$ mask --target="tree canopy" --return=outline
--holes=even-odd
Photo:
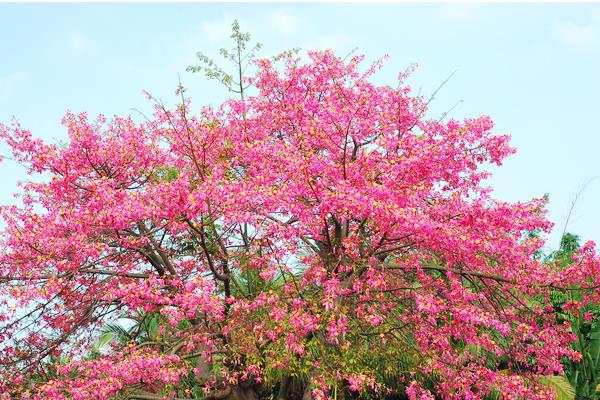
[[[1,207],[4,226],[0,259],[0,399],[148,399],[177,398],[237,399],[278,398],[381,398],[394,395],[413,399],[554,398],[555,392],[540,382],[540,377],[562,373],[562,357],[577,360],[581,355],[568,345],[575,339],[567,322],[552,314],[551,291],[597,287],[600,267],[592,242],[585,244],[567,262],[557,266],[534,257],[544,241],[529,232],[550,232],[542,198],[516,204],[495,199],[484,183],[487,165],[499,164],[513,152],[507,135],[495,135],[489,116],[444,121],[427,116],[427,100],[410,92],[403,72],[393,86],[376,86],[371,79],[382,63],[364,66],[363,56],[340,59],[332,51],[308,52],[305,60],[293,52],[255,61],[257,73],[239,84],[253,86],[255,92],[213,107],[195,107],[186,97],[173,110],[156,101],[154,115],[140,123],[129,117],[106,118],[67,113],[63,120],[69,139],[64,145],[46,144],[18,125],[0,125],[0,135],[30,174],[46,178],[22,185],[22,205]],[[583,300],[562,305],[565,309],[581,307]],[[594,290],[584,301],[598,301]]]

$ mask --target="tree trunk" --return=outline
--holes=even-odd
[[[254,387],[243,388],[239,386],[237,386],[232,389],[231,394],[224,400],[259,400],[258,394]]]
[[[302,400],[312,400],[312,393],[310,385],[310,382],[307,382],[302,398]]]
[[[288,394],[291,381],[290,375],[285,374],[282,379],[277,397],[277,400],[285,400],[288,398]]]
[[[225,388],[225,389],[213,391],[207,395],[206,400],[259,400],[258,389],[257,385],[238,385]]]

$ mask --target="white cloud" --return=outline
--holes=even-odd
[[[457,20],[463,20],[468,18],[472,16],[477,5],[473,3],[446,3],[441,6],[440,9],[441,16],[446,19]]]
[[[304,27],[304,21],[300,18],[284,10],[276,10],[263,17],[262,21],[254,21],[254,23],[238,18],[242,32],[249,32],[256,38],[273,34],[282,35],[290,35],[298,32]],[[201,23],[198,28],[201,38],[211,42],[226,43],[231,33],[231,26],[236,17],[226,13],[219,19],[206,21]]]
[[[339,52],[350,51],[354,47],[350,37],[344,34],[325,34],[327,35],[317,36],[313,38],[300,47],[303,49],[308,50],[319,50],[332,49]]]
[[[562,41],[567,44],[579,48],[584,48],[594,44],[598,38],[598,31],[597,27],[591,24],[589,25],[580,25],[568,22],[570,23],[560,23],[555,27],[555,31]]]
[[[89,47],[89,40],[87,36],[80,32],[71,32],[68,36],[67,40],[68,46],[70,49],[78,53],[83,53],[87,51]]]
[[[304,21],[298,17],[289,13],[288,11],[278,10],[271,13],[268,18],[268,24],[266,30],[274,33],[278,33],[288,35],[298,32],[304,26]]]
[[[568,46],[580,50],[587,51],[600,50],[600,13],[596,13],[591,15],[591,21],[584,23],[578,23],[563,21],[556,23],[553,28],[553,32],[559,39],[562,42]]]
[[[220,20],[216,20],[206,21],[200,24],[199,29],[204,38],[207,38],[211,41],[221,41],[228,38],[230,35],[231,29],[231,25],[234,19],[228,15],[224,15]]]
[[[192,27],[179,32],[173,37],[163,39],[173,43],[169,50],[170,54],[166,62],[159,67],[154,75],[144,79],[148,81],[165,81],[164,76],[172,77],[170,81],[173,88],[177,85],[177,72],[181,72],[189,65],[194,65],[198,63],[194,54],[199,51],[213,59],[220,65],[230,66],[219,54],[218,48],[231,49],[234,45],[230,39],[232,23],[235,19],[239,20],[241,32],[249,32],[251,36],[251,43],[261,42],[265,45],[265,49],[258,53],[258,57],[267,57],[282,51],[297,47],[314,50],[331,48],[343,55],[347,54],[356,44],[351,37],[332,29],[325,29],[326,33],[311,21],[294,13],[292,9],[279,8],[273,11],[260,14],[239,16],[232,12],[225,12],[215,18],[202,20]],[[204,80],[197,76],[191,77],[183,75],[182,80],[192,89],[201,84],[195,83]],[[158,93],[157,89],[148,87],[153,94]],[[160,75],[160,79],[154,77]]]

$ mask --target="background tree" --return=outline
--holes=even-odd
[[[600,382],[600,325],[598,321],[600,310],[598,303],[590,303],[585,301],[585,294],[578,290],[561,291],[557,290],[551,294],[551,303],[554,309],[557,319],[569,321],[570,329],[577,338],[571,346],[583,356],[578,360],[565,359],[565,372],[569,382],[573,389],[573,398],[584,400],[592,400],[600,398],[598,390]],[[577,260],[577,255],[580,248],[580,240],[578,236],[570,233],[565,233],[561,239],[560,246],[558,250],[550,254],[547,258],[547,262],[558,269],[563,269]],[[577,285],[573,285],[573,289],[577,289]],[[586,304],[581,306],[581,302]]]

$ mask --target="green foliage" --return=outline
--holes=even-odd
[[[540,378],[540,383],[541,383],[555,390],[556,394],[556,400],[575,400],[576,396],[576,392],[570,382],[563,376],[544,376]]]
[[[577,338],[573,346],[583,357],[578,363],[571,360],[565,360],[565,376],[575,392],[575,400],[596,400],[600,399],[597,388],[600,383],[600,323],[597,319],[600,315],[600,305],[591,304],[576,312],[564,311],[563,306],[568,302],[575,301],[582,302],[582,294],[578,290],[561,291],[555,290],[550,295],[550,302],[554,309],[557,319],[569,322],[573,333]],[[558,268],[563,268],[573,261],[573,254],[579,250],[580,241],[578,236],[570,233],[565,233],[561,239],[559,249],[548,256],[546,261],[553,264]],[[553,377],[555,382],[560,377]]]
[[[145,313],[138,311],[136,316],[130,320],[128,317],[130,327],[126,327],[119,323],[107,323],[104,328],[95,346],[96,350],[100,350],[104,346],[111,342],[116,342],[123,346],[133,341],[139,344],[150,341],[154,341],[160,334],[160,327],[164,322],[164,318],[160,313],[156,312]]]
[[[234,42],[234,47],[229,50],[222,47],[219,51],[220,55],[227,61],[235,65],[236,69],[235,76],[222,67],[213,59],[201,52],[195,53],[200,63],[196,65],[187,66],[187,72],[200,73],[204,73],[205,77],[209,79],[215,79],[222,83],[228,90],[239,94],[243,97],[243,92],[249,86],[244,83],[242,78],[245,70],[249,64],[255,57],[257,52],[262,48],[262,44],[257,43],[249,47],[251,37],[249,33],[241,33],[239,22],[235,19],[232,25],[232,33],[230,37]]]
[[[581,318],[573,322],[573,330],[578,339],[575,348],[582,353],[582,360],[579,362],[567,361],[566,375],[571,383],[575,388],[578,400],[595,400],[600,398],[597,388],[600,383],[600,325],[597,320],[593,323],[586,322]]]
[[[559,266],[563,267],[572,261],[573,253],[577,252],[580,247],[580,239],[578,235],[573,234],[569,233],[565,233],[561,239],[559,250],[556,251],[550,254],[548,261],[554,262],[558,262]]]

